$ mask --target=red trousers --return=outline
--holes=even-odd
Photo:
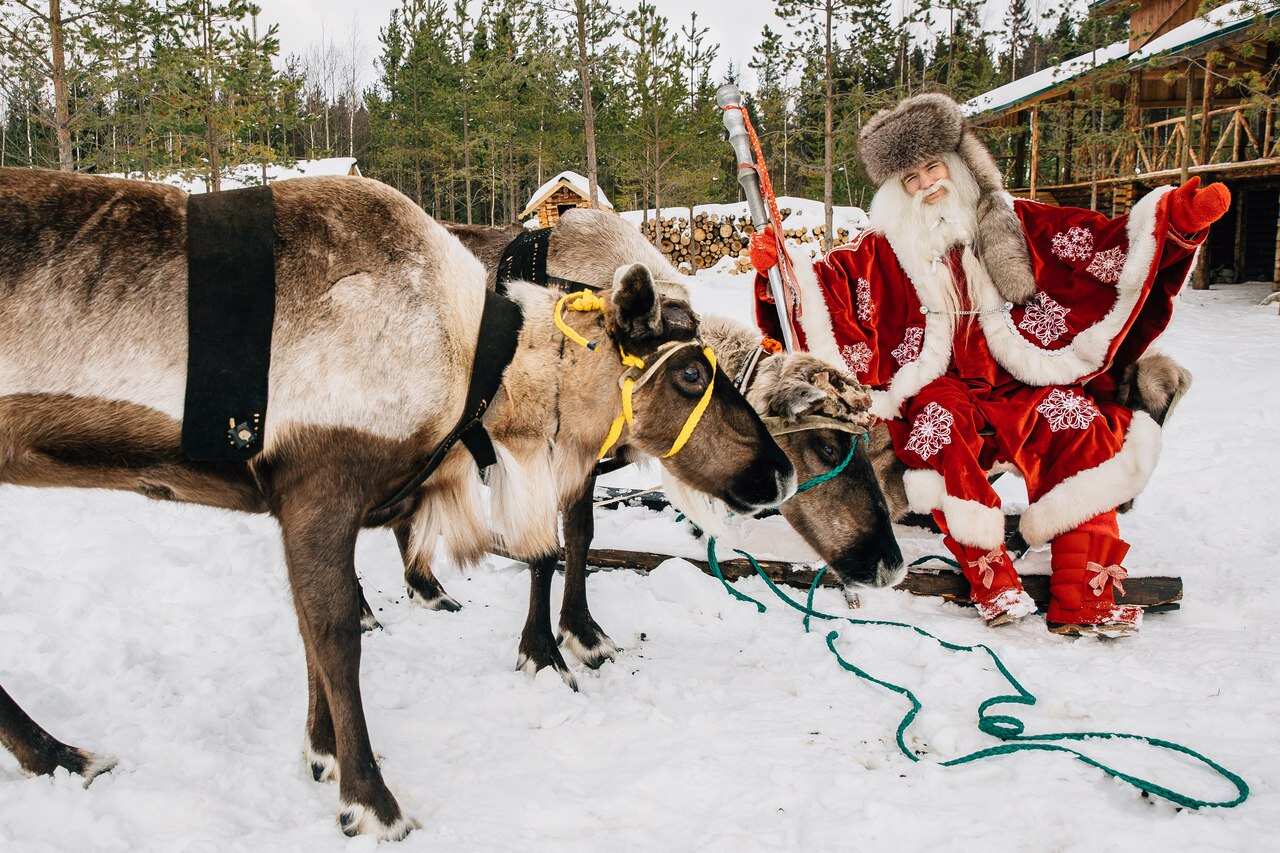
[[[1080,386],[1029,386],[1017,383],[998,386],[948,375],[931,382],[905,404],[903,418],[888,423],[897,453],[908,467],[907,492],[912,510],[924,513],[941,509],[952,537],[970,547],[991,549],[1003,542],[1004,520],[999,497],[988,481],[989,472],[1007,465],[1024,477],[1032,512],[1039,507],[1047,517],[1046,536],[1028,536],[1032,544],[1040,544],[1129,499],[1132,477],[1126,477],[1118,490],[1112,477],[1077,478],[1082,472],[1125,473],[1119,456],[1134,415],[1119,404],[1095,401]],[[1106,490],[1112,489],[1116,500],[1110,501]]]

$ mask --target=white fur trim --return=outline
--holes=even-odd
[[[963,545],[993,550],[1004,542],[1004,512],[998,507],[989,507],[977,501],[960,498],[947,494],[943,476],[930,469],[910,469],[904,473],[904,485],[909,507],[914,512],[926,515],[937,509],[942,509],[951,536]]]
[[[843,365],[830,317],[830,309],[822,292],[815,269],[815,262],[798,248],[787,245],[786,250],[792,261],[795,270],[800,293],[801,309],[799,324],[804,333],[808,352],[834,365]]]
[[[1130,212],[1127,227],[1129,244],[1127,258],[1116,286],[1117,296],[1111,310],[1095,324],[1077,334],[1068,346],[1058,350],[1047,350],[1029,341],[1015,328],[1010,311],[1000,310],[1004,303],[986,271],[967,249],[964,254],[964,267],[973,293],[980,294],[980,322],[993,357],[1019,381],[1032,385],[1072,384],[1104,368],[1113,342],[1130,318],[1141,295],[1151,270],[1157,243],[1155,229],[1157,203],[1171,188],[1162,186],[1144,196]]]
[[[945,304],[941,293],[950,287],[950,268],[945,259],[937,262],[927,260],[900,240],[887,233],[886,238],[923,305],[934,310],[924,316],[924,335],[919,357],[895,372],[887,388],[880,392],[873,392],[872,412],[882,419],[901,417],[901,405],[930,383],[944,374],[951,360],[953,329],[947,313],[942,313]]]
[[[1093,468],[1082,471],[1062,481],[1030,506],[1022,515],[1020,530],[1029,545],[1040,545],[1094,517],[1136,497],[1146,485],[1159,458],[1161,447],[1161,429],[1146,412],[1134,412],[1123,446],[1113,457]]]

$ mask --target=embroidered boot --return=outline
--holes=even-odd
[[[970,599],[988,626],[998,626],[1018,620],[1036,611],[1036,604],[1025,591],[1006,548],[1002,545],[988,551],[959,543],[948,534],[944,539],[944,543],[958,561],[970,587]],[[945,521],[940,512],[934,512],[935,519],[946,532]]]
[[[1100,515],[1074,529],[1055,538],[1052,543],[1052,573],[1050,579],[1050,601],[1046,621],[1051,632],[1068,635],[1090,635],[1114,638],[1135,634],[1141,625],[1143,612],[1140,607],[1115,603],[1115,592],[1124,593],[1123,584],[1128,572],[1120,565],[1129,548],[1119,537],[1115,512],[1111,511]]]

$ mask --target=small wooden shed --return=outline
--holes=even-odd
[[[564,171],[549,180],[535,191],[518,217],[522,221],[535,214],[541,227],[554,227],[563,211],[576,207],[594,207],[589,197],[589,181],[584,176],[572,171]],[[613,206],[601,191],[597,189],[598,206],[602,209],[613,210]]]

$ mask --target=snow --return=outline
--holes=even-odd
[[[272,164],[267,166],[267,177],[269,182],[305,176],[348,176],[358,160],[351,157],[332,157],[307,160],[298,160],[288,167]],[[220,181],[223,190],[262,185],[262,170],[260,164],[243,164],[228,169]],[[204,193],[207,188],[207,180],[199,174],[174,173],[163,176],[149,176],[147,180],[172,185],[191,193]],[[116,177],[143,178],[141,173],[110,175]]]
[[[839,670],[818,634],[804,635],[796,615],[778,604],[760,616],[683,560],[670,560],[648,577],[621,571],[592,575],[592,614],[626,651],[597,672],[573,665],[583,692],[573,695],[551,671],[533,679],[513,671],[529,586],[525,568],[496,557],[467,575],[442,562],[440,579],[465,606],[459,614],[429,613],[405,601],[394,538],[378,530],[361,537],[357,558],[366,591],[386,629],[364,640],[362,681],[370,731],[387,780],[406,812],[424,823],[399,849],[443,851],[966,849],[1019,850],[1263,849],[1280,818],[1280,742],[1274,736],[1274,710],[1280,703],[1280,627],[1275,606],[1280,530],[1274,519],[1280,416],[1280,329],[1273,307],[1258,307],[1265,285],[1187,293],[1161,346],[1193,371],[1197,381],[1167,428],[1165,455],[1149,488],[1123,522],[1134,573],[1181,573],[1187,585],[1182,611],[1149,617],[1140,636],[1111,644],[1050,636],[1037,616],[992,632],[969,609],[886,590],[864,592],[860,615],[910,621],[957,643],[989,642],[1040,703],[1020,712],[1030,732],[1109,729],[1170,738],[1198,749],[1247,778],[1254,797],[1238,810],[1179,813],[1062,755],[1024,754],[948,770],[931,763],[993,742],[974,728],[976,703],[1006,685],[979,656],[948,652],[906,631],[842,629],[841,654],[917,691],[925,707],[911,733],[925,760],[915,765],[898,754],[892,739],[904,702]],[[27,779],[0,749],[0,849],[7,851],[372,851],[371,840],[343,838],[336,826],[337,789],[313,782],[302,760],[307,685],[278,536],[270,520],[113,493],[0,488],[4,591],[0,599],[0,683],[58,738],[119,756],[121,764],[86,790],[69,775]],[[1090,742],[1089,754],[1207,800],[1230,797],[1230,786],[1190,764],[1140,746]],[[673,519],[628,510],[598,512],[598,546],[658,547],[695,557],[702,549]],[[750,285],[729,275],[703,274],[692,292],[699,310],[750,319]],[[744,542],[761,556],[812,558],[777,518],[750,524]],[[902,530],[907,558],[941,549],[933,536]],[[817,605],[839,612],[840,594],[823,589]],[[658,480],[650,470],[614,475],[648,485]],[[1017,482],[1004,477],[1000,490],[1017,503]],[[761,582],[744,581],[741,590],[765,598]],[[1044,554],[1034,554],[1025,569],[1043,570]]]
[[[1002,109],[1041,93],[1108,63],[1125,57],[1129,52],[1127,39],[1076,57],[1015,80],[973,98],[962,105],[962,112],[967,116],[975,116],[989,111]]]
[[[1155,56],[1188,47],[1246,26],[1260,15],[1270,18],[1280,12],[1280,4],[1272,0],[1237,0],[1174,28],[1130,54],[1128,39],[1120,41],[1017,79],[973,98],[961,106],[966,116],[975,116],[991,111],[1002,110],[1085,74],[1107,63],[1127,58],[1129,64],[1140,64]]]
[[[1273,2],[1260,2],[1256,0],[1237,0],[1237,2],[1226,4],[1202,16],[1187,22],[1154,39],[1132,54],[1130,61],[1134,63],[1197,43],[1248,24],[1262,15],[1269,18],[1280,11],[1280,4]]]
[[[566,170],[548,180],[533,193],[525,206],[525,213],[551,191],[562,181],[584,197],[589,197],[589,179],[576,172]],[[601,207],[607,209],[613,209],[613,206],[605,196],[602,190],[598,190],[598,202]]]
[[[790,208],[790,214],[783,219],[783,228],[810,228],[824,223],[825,217],[822,201],[788,196],[778,196],[777,201],[779,210]],[[858,206],[833,205],[833,228],[847,228],[852,233],[868,226],[868,215]],[[739,217],[748,215],[748,204],[744,201],[735,203],[719,204],[700,204],[694,206],[695,215],[701,213],[721,217]],[[646,210],[633,210],[621,212],[623,218],[638,225],[646,218],[653,219],[657,213],[655,208]],[[662,207],[663,219],[688,219],[689,207]]]

